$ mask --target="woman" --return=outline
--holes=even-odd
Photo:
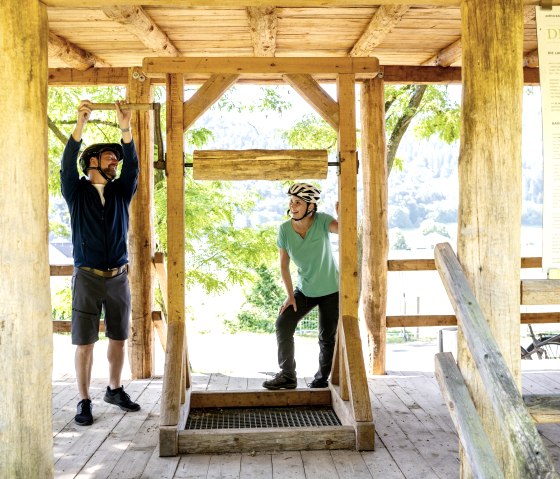
[[[272,379],[264,382],[263,387],[273,390],[282,389],[293,389],[297,387],[296,364],[294,357],[294,335],[298,322],[317,305],[319,310],[319,367],[313,381],[309,386],[313,388],[328,388],[328,377],[331,370],[339,312],[338,283],[338,268],[334,260],[329,240],[329,233],[338,233],[338,222],[331,215],[317,212],[317,203],[320,198],[320,190],[312,185],[303,183],[296,183],[289,188],[290,201],[288,212],[292,218],[280,225],[277,242],[280,256],[281,275],[288,296],[281,307],[276,323],[276,331],[280,372]],[[289,266],[292,259],[298,268],[298,284],[294,291]]]

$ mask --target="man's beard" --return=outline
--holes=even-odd
[[[108,167],[104,169],[103,170],[103,171],[108,178],[114,179],[116,175],[116,168]]]

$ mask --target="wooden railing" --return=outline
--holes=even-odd
[[[535,478],[539,477],[556,478],[560,477],[555,471],[554,465],[517,388],[516,383],[500,351],[482,311],[458,260],[450,245],[446,243],[437,245],[435,251],[435,262],[443,283],[458,319],[458,324],[474,361],[503,437],[508,443],[511,459],[516,462],[516,468],[522,478]],[[470,402],[470,397],[464,386],[461,375],[452,357],[447,353],[436,354],[436,374],[465,451],[465,455],[472,469],[478,472],[474,477],[503,477],[501,470],[492,454],[488,453],[489,440],[479,423],[478,414],[472,416],[474,407]]]

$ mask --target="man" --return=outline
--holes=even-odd
[[[116,102],[117,119],[122,133],[122,143],[104,143],[91,145],[84,150],[80,158],[80,167],[86,176],[80,178],[76,162],[80,148],[83,130],[91,114],[91,104],[88,100],[80,102],[76,126],[64,150],[60,172],[62,193],[68,205],[71,219],[74,266],[72,281],[72,343],[76,345],[75,364],[78,389],[80,397],[75,418],[76,424],[86,426],[93,423],[91,398],[89,392],[93,359],[94,344],[98,339],[100,315],[103,310],[107,336],[109,340],[107,356],[109,364],[109,381],[104,400],[126,411],[138,411],[141,407],[132,401],[121,385],[121,374],[123,366],[130,319],[130,292],[127,270],[127,239],[130,202],[137,189],[139,167],[137,155],[130,128],[131,110],[123,109],[124,101]],[[120,177],[116,179],[118,163],[122,160],[123,164]]]

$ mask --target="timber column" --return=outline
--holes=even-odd
[[[521,216],[521,144],[523,71],[522,67],[523,45],[523,0],[463,0],[461,6],[462,30],[462,71],[463,91],[459,169],[460,193],[458,227],[458,255],[487,321],[507,364],[520,385],[519,327],[520,323],[520,232]],[[507,478],[519,478],[519,471],[512,469],[517,461],[510,458],[506,443],[501,436],[489,402],[463,337],[459,334],[458,347],[458,362],[494,450]],[[466,461],[462,460],[462,477],[471,477]]]
[[[129,244],[130,256],[130,276],[132,299],[132,310],[131,333],[128,350],[131,373],[134,379],[151,377],[153,373],[154,339],[152,319],[153,299],[153,270],[152,263],[154,252],[153,203],[154,153],[154,115],[152,111],[134,111],[132,118],[133,137],[138,151],[140,172],[137,192],[131,204]],[[153,94],[150,79],[144,77],[140,68],[130,68],[129,73],[128,98],[131,103],[153,103]]]
[[[0,103],[2,110],[0,117],[0,142],[4,152],[0,158],[3,175],[3,183],[0,199],[0,276],[2,280],[2,291],[0,303],[0,362],[2,366],[3,378],[0,390],[0,477],[46,478],[53,477],[51,384],[52,372],[52,327],[48,249],[47,90],[47,18],[45,5],[37,1],[2,0],[0,8],[0,50],[2,54],[2,67],[0,71]]]

